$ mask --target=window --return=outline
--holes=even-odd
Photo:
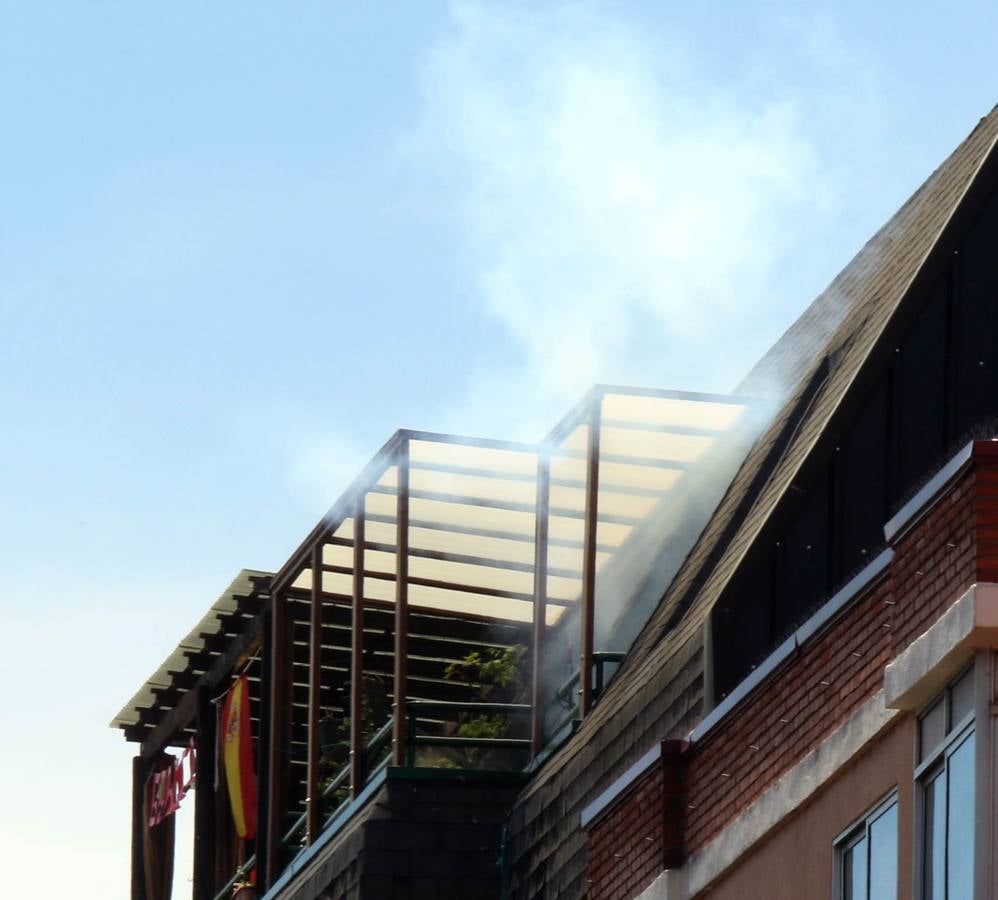
[[[892,795],[836,841],[836,900],[897,900],[898,825],[897,800]]]
[[[918,748],[919,764],[916,774],[920,787],[921,900],[973,900],[975,821],[974,801],[975,765],[974,702],[974,671],[972,666],[953,682],[919,719]]]

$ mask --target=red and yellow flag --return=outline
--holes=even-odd
[[[223,762],[231,807],[237,833],[240,838],[253,838],[256,831],[257,813],[256,781],[254,772],[249,707],[249,688],[247,676],[241,675],[233,684],[227,695],[222,715],[222,744]]]

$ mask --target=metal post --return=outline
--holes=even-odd
[[[269,745],[271,729],[271,662],[273,638],[273,607],[276,594],[272,594],[264,610],[263,621],[263,638],[260,665],[260,722],[257,745],[258,766],[257,791],[258,815],[256,839],[257,877],[258,884],[266,887],[270,876],[267,869],[270,834],[269,816],[270,774],[270,758]]]
[[[593,407],[590,414],[587,455],[586,500],[584,527],[584,546],[581,622],[580,716],[585,717],[590,710],[592,703],[592,674],[594,643],[595,571],[597,535],[600,443],[602,394],[598,392],[594,398]]]
[[[393,759],[395,766],[404,766],[406,759],[406,723],[408,624],[408,538],[409,502],[409,438],[403,438],[397,456],[398,477],[396,527],[396,591],[395,614]]]
[[[286,744],[289,718],[289,677],[287,608],[283,592],[278,592],[273,596],[271,623],[269,712],[267,802],[265,809],[267,824],[265,854],[266,888],[273,884],[279,873],[278,866],[287,780],[289,757]]]
[[[131,835],[131,900],[146,900],[144,853],[143,843],[144,839],[143,804],[147,768],[141,756],[135,756],[132,765],[132,812]]]
[[[354,800],[359,796],[365,777],[363,722],[363,658],[364,648],[363,629],[364,611],[363,607],[365,551],[365,511],[366,493],[361,493],[357,498],[354,515],[353,574],[352,593],[350,703],[350,773],[351,795]],[[374,723],[375,727],[380,727],[380,723]]]
[[[543,655],[546,626],[547,576],[550,491],[550,455],[546,447],[538,454],[535,515],[535,542],[534,589],[531,707],[531,755],[537,757],[544,745],[544,709],[545,699],[542,681]]]
[[[216,817],[216,804],[214,788],[214,775],[216,763],[217,741],[215,709],[211,701],[210,690],[206,684],[198,688],[198,705],[196,753],[195,821],[194,830],[194,875],[193,900],[212,900],[215,896],[215,879],[217,844]]]
[[[410,709],[408,713],[408,728],[407,735],[408,739],[407,756],[407,764],[409,768],[414,768],[416,764],[416,746],[415,739],[417,732],[417,715],[414,709]]]
[[[317,839],[321,826],[321,809],[322,803],[319,789],[321,761],[319,726],[321,707],[322,672],[321,667],[323,614],[322,583],[323,545],[321,541],[313,546],[311,555],[312,580],[310,602],[310,631],[308,673],[307,765],[306,816],[307,841],[310,845]]]

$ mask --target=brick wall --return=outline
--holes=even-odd
[[[656,765],[641,777],[625,797],[620,798],[591,828],[587,848],[587,896],[593,900],[615,900],[632,896],[653,880],[663,867],[664,809],[664,780],[661,765]]]
[[[687,856],[702,848],[782,774],[815,747],[883,684],[883,667],[931,625],[967,589],[977,581],[998,581],[998,443],[977,443],[972,468],[958,477],[920,520],[896,539],[891,565],[874,586],[840,618],[806,644],[740,706],[687,753],[649,771],[590,826],[587,844],[589,897],[625,900],[638,894],[663,869],[682,862],[666,863],[667,821],[682,852],[670,855]],[[680,798],[684,816],[666,816],[662,808],[667,797]]]
[[[582,809],[665,736],[686,734],[701,719],[702,651],[699,631],[689,642],[673,645],[671,654],[637,686],[632,716],[611,716],[604,727],[590,730],[586,754],[572,754],[564,761],[548,765],[535,776],[528,791],[518,801],[510,818],[511,896],[556,900],[573,900],[586,895],[586,836],[578,826]]]
[[[689,795],[685,848],[688,854],[697,851],[763,792],[777,777],[804,756],[882,684],[883,668],[890,659],[891,637],[889,630],[891,615],[889,584],[885,579],[846,615],[796,655],[740,708],[714,730],[696,748],[689,765]]]
[[[587,896],[592,900],[622,900],[638,893],[658,875],[662,868],[682,864],[682,828],[685,805],[685,769],[681,762],[686,742],[668,741],[662,744],[662,758],[644,773],[602,814],[590,824],[588,840]]]
[[[978,492],[998,474],[998,470],[982,467],[970,470],[962,476],[911,530],[901,536],[894,545],[895,553],[889,572],[891,598],[896,604],[892,611],[892,657],[899,653],[928,628],[955,599],[976,581],[995,577],[980,577],[978,570],[977,515],[976,507]]]

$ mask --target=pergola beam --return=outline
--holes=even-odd
[[[143,742],[140,754],[144,760],[150,760],[162,750],[177,732],[190,727],[196,718],[198,709],[197,698],[198,691],[196,687],[183,694],[179,701],[153,729]],[[241,658],[251,652],[260,641],[262,634],[262,615],[251,620],[243,633],[231,641],[225,652],[215,659],[210,669],[200,678],[198,685],[213,689],[228,675]]]

